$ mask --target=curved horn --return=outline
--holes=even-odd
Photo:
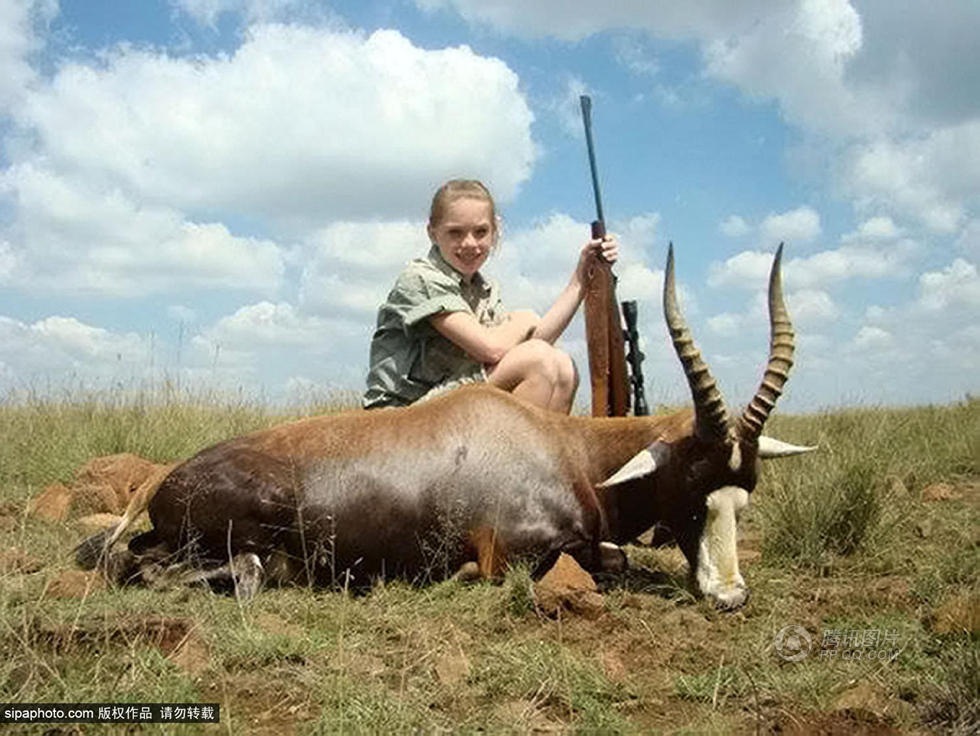
[[[794,343],[794,331],[783,299],[781,279],[781,258],[784,244],[780,243],[772,265],[769,284],[770,340],[770,353],[768,363],[761,383],[755,395],[745,409],[738,423],[738,433],[743,440],[758,441],[762,428],[781,393],[793,363]]]
[[[696,422],[695,430],[697,438],[707,441],[722,441],[727,438],[729,418],[725,402],[708,367],[704,362],[677,304],[675,285],[673,247],[670,243],[665,274],[663,301],[664,314],[675,350],[681,362],[691,390],[694,403]]]
[[[758,457],[763,460],[777,458],[788,457],[813,451],[820,449],[816,446],[796,446],[762,434],[758,439]]]

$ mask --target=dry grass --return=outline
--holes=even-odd
[[[187,456],[207,444],[288,418],[249,401],[165,395],[109,400],[102,396],[61,402],[28,400],[0,407],[0,638],[0,701],[210,701],[222,704],[221,730],[233,733],[431,731],[732,732],[861,730],[871,733],[935,730],[968,733],[980,726],[976,625],[980,594],[979,514],[980,402],[919,409],[876,409],[774,419],[771,432],[791,441],[820,443],[821,453],[768,465],[743,525],[744,573],[754,592],[746,608],[720,614],[685,590],[683,561],[676,549],[629,549],[637,571],[603,583],[607,612],[596,621],[539,619],[529,598],[527,569],[512,570],[502,585],[440,583],[419,588],[389,580],[362,596],[294,588],[264,591],[249,607],[204,588],[164,591],[97,588],[68,597],[56,583],[71,568],[71,550],[84,534],[71,523],[53,524],[25,516],[26,500],[94,456],[129,451],[161,463]],[[790,623],[806,627],[817,647],[833,631],[888,631],[896,641],[894,657],[870,661],[819,656],[817,650],[801,662],[785,662],[773,649],[775,633]],[[951,485],[953,499],[923,502],[922,490],[939,481]],[[336,408],[320,402],[303,413]]]

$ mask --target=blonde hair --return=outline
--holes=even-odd
[[[472,198],[486,201],[490,206],[491,221],[495,238],[498,233],[497,215],[494,200],[487,187],[479,180],[453,179],[443,184],[435,193],[432,199],[429,217],[429,227],[436,227],[445,218],[448,207],[455,201],[462,198]]]

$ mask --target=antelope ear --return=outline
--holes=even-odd
[[[607,487],[652,474],[660,467],[665,466],[670,454],[670,445],[658,441],[652,444],[632,458],[609,478],[597,485],[601,487]]]
[[[817,450],[818,446],[797,446],[763,435],[759,437],[758,446],[758,457],[761,459],[769,459],[793,456]]]

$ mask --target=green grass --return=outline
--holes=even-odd
[[[97,589],[84,598],[50,598],[50,582],[72,568],[71,549],[85,535],[71,520],[57,525],[24,515],[25,503],[53,481],[70,482],[75,469],[94,456],[130,451],[161,463],[187,457],[208,444],[302,414],[336,410],[339,402],[321,399],[300,410],[273,410],[244,398],[161,393],[71,398],[63,402],[29,398],[0,405],[0,555],[15,547],[41,566],[29,574],[4,566],[0,573],[0,701],[196,701],[221,703],[224,733],[339,733],[477,731],[524,733],[535,730],[592,733],[722,733],[772,730],[835,731],[860,723],[912,732],[932,729],[966,734],[980,725],[976,631],[936,630],[936,618],[953,604],[980,603],[980,522],[976,485],[980,479],[980,402],[912,409],[870,409],[774,418],[766,432],[790,441],[820,444],[821,452],[767,464],[742,523],[743,574],[754,592],[747,606],[735,613],[721,613],[686,590],[684,561],[676,549],[629,548],[631,561],[644,569],[605,583],[606,614],[597,620],[541,618],[535,611],[528,569],[517,566],[500,585],[443,582],[417,588],[398,581],[381,582],[364,595],[293,588],[264,591],[248,606],[200,587],[177,590]],[[887,630],[896,632],[900,654],[884,663],[811,656],[800,662],[784,662],[773,649],[774,634],[789,623],[804,626],[817,642],[829,630]],[[921,490],[937,481],[952,484],[962,499],[923,503]],[[842,705],[857,692],[868,701],[863,708]]]

